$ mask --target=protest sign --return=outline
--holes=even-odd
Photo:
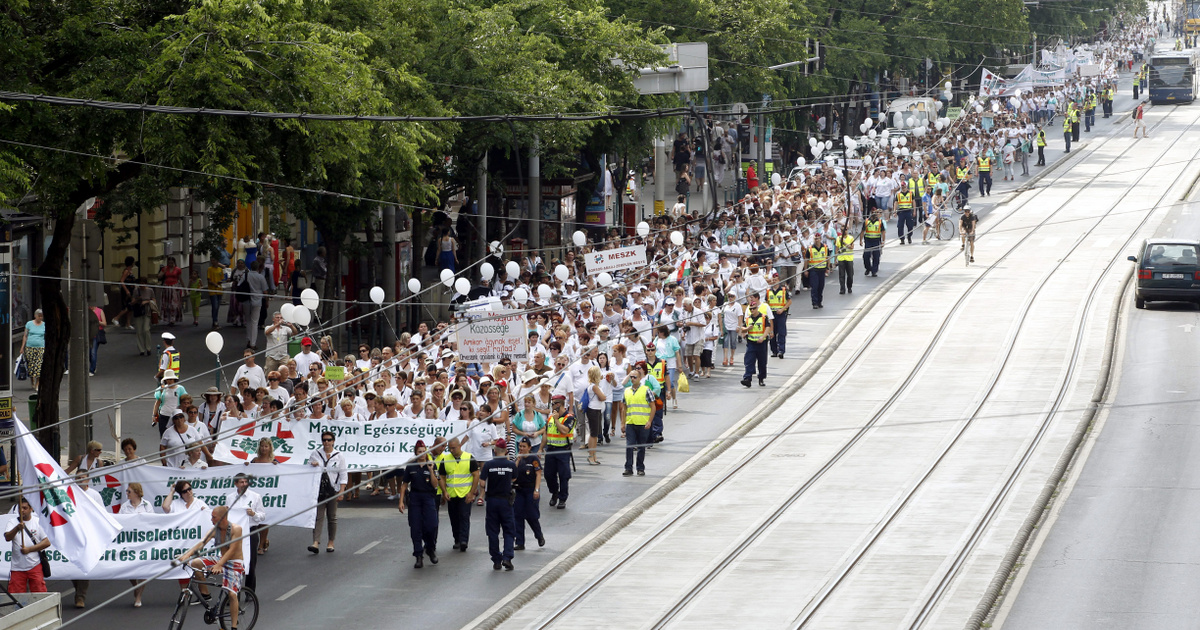
[[[495,362],[507,357],[514,362],[528,361],[528,350],[527,329],[523,311],[489,311],[477,320],[466,322],[457,328],[457,341],[460,360],[468,362]]]
[[[324,430],[334,434],[336,448],[346,460],[348,469],[386,468],[407,463],[413,456],[413,448],[418,440],[422,440],[430,447],[436,437],[448,438],[466,431],[467,422],[461,421],[441,421],[396,419],[377,421],[316,420],[274,420],[249,426],[237,434],[221,441],[236,457],[247,461],[255,456],[260,438],[266,437],[272,440],[277,458],[288,463],[304,464],[311,453],[321,445],[320,436]]]
[[[297,458],[297,464],[241,464],[230,466],[218,466],[203,470],[182,470],[150,465],[141,465],[124,468],[116,466],[110,474],[103,469],[97,470],[91,486],[100,493],[106,507],[115,513],[126,498],[124,494],[129,483],[137,482],[142,485],[146,500],[158,511],[176,481],[187,480],[191,483],[196,499],[202,500],[210,507],[225,505],[227,495],[235,491],[233,476],[241,472],[251,475],[250,487],[261,495],[268,524],[311,528],[315,521],[315,510],[305,508],[315,508],[320,482],[320,469],[302,464],[303,460]]]
[[[111,516],[121,528],[115,540],[105,546],[105,551],[95,566],[86,572],[71,563],[63,553],[53,547],[46,550],[51,566],[51,573],[54,580],[81,579],[105,580],[114,579],[149,579],[170,566],[170,562],[200,541],[211,528],[211,511],[188,510],[177,514],[132,514]],[[12,551],[6,547],[0,567],[0,581],[9,579]],[[182,567],[171,570],[158,577],[162,579],[180,579],[189,577],[188,572]],[[5,532],[15,526],[16,514],[7,519]]]
[[[340,381],[345,379],[345,366],[335,366],[331,365],[325,367],[325,373],[324,375],[327,380],[331,380]]]
[[[647,265],[645,245],[634,245],[589,253],[585,257],[586,271],[588,275],[594,275],[604,272],[611,272],[642,267]]]

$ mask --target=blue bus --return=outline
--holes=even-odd
[[[1152,103],[1190,103],[1194,100],[1195,92],[1197,57],[1195,52],[1188,50],[1156,53],[1150,58],[1148,96]]]

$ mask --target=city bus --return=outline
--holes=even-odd
[[[1152,103],[1191,103],[1195,96],[1196,52],[1188,50],[1156,53],[1150,59],[1148,96]]]

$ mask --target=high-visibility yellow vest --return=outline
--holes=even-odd
[[[667,381],[667,370],[665,361],[660,361],[649,367],[649,375],[655,379],[660,384],[665,384]]]
[[[1037,146],[1042,147],[1046,146],[1045,135],[1045,131],[1040,129],[1036,140]]]
[[[837,261],[853,261],[854,257],[854,253],[853,248],[854,238],[848,234],[841,237],[837,240],[838,251],[837,252]]]
[[[632,387],[626,389],[624,397],[626,408],[626,424],[637,426],[646,426],[654,415],[654,406],[652,402],[652,390],[644,383],[636,389]]]
[[[914,206],[914,194],[910,191],[906,192],[902,191],[897,193],[897,207],[901,210],[911,210]]]
[[[778,311],[786,308],[787,298],[786,289],[782,288],[775,290],[768,290],[767,297],[767,305],[773,310]]]
[[[934,173],[929,173],[926,178],[928,187],[931,189],[937,186],[940,181],[940,179],[938,175]]]
[[[446,470],[446,479],[447,493],[450,498],[461,498],[469,495],[473,482],[473,474],[471,470],[471,463],[472,457],[469,452],[463,451],[460,458],[455,458],[450,452],[444,453],[440,458],[442,467]]]
[[[1097,105],[1097,98],[1094,93],[1089,95],[1086,102],[1085,107],[1088,109],[1095,109]]]
[[[925,178],[921,177],[917,177],[916,179],[910,179],[909,186],[910,190],[916,190],[919,196],[925,196]]]
[[[965,167],[961,167],[956,169],[957,178],[959,182],[965,181],[969,179],[970,173],[969,169]]]
[[[991,162],[990,158],[985,157],[981,156],[982,157],[977,158],[978,168],[979,172],[990,172],[991,168]]]
[[[766,336],[767,312],[764,312],[765,306],[761,304],[752,311],[752,307],[747,306],[745,317],[747,324],[747,340],[753,342],[761,342],[765,340]]]
[[[810,268],[822,269],[826,268],[828,255],[827,247],[821,246],[820,248],[814,247],[810,247],[809,251],[810,257]]]
[[[546,429],[546,445],[556,447],[565,447],[570,445],[574,438],[575,433],[573,427],[568,433],[560,433],[557,424],[557,419],[552,416],[548,421]],[[562,419],[569,419],[573,417],[569,414]]]
[[[865,238],[876,239],[881,238],[882,232],[882,221],[874,220],[876,221],[867,221],[865,231]]]
[[[1070,117],[1065,117],[1063,123],[1063,128],[1064,132],[1069,133],[1071,132],[1072,122]]]
[[[170,369],[174,370],[177,377],[181,377],[180,372],[180,352],[178,350],[166,351],[169,356],[169,363]]]
[[[1105,99],[1109,101],[1113,100],[1114,95],[1113,93],[1113,89],[1110,87],[1105,90]]]
[[[1079,121],[1079,114],[1078,110],[1073,110],[1070,114],[1071,122],[1074,123],[1078,123]]]

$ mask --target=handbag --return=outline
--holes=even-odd
[[[49,560],[45,550],[39,550],[38,552],[43,578],[47,578],[51,576],[51,569]],[[28,534],[31,539],[34,539],[35,544],[39,542],[34,537],[32,533],[28,529],[22,521],[22,528],[26,534]]]
[[[580,408],[585,411],[589,408],[590,400],[590,385],[585,391],[581,399],[580,404]]]
[[[97,333],[96,337],[98,344],[107,344],[106,330],[102,327],[99,327]]]
[[[15,371],[15,375],[18,381],[23,381],[28,379],[28,368],[23,353],[17,359]]]

